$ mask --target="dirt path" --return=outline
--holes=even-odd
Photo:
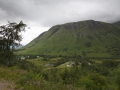
[[[14,83],[13,82],[9,82],[3,79],[1,79],[0,82],[0,90],[15,90],[14,87]]]

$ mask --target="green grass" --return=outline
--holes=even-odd
[[[41,57],[34,59],[28,59],[26,60],[32,63],[37,66],[40,66],[45,69],[49,69],[54,68],[53,65],[53,64],[59,60],[60,58],[59,57],[53,58],[47,60],[43,60],[43,58]],[[52,64],[49,66],[44,66],[47,64]]]
[[[102,62],[102,60],[90,60],[98,64],[101,64]]]
[[[58,68],[66,68],[69,62],[67,62],[62,64],[58,66],[56,67]]]
[[[49,67],[43,66],[46,64],[51,63],[55,63],[60,60],[62,59],[58,57],[54,58],[52,58],[46,61],[42,60],[44,59],[40,57],[39,58],[33,59],[28,59],[27,61],[23,61],[19,62],[16,66],[8,67],[4,66],[0,66],[0,80],[3,79],[9,82],[14,82],[15,86],[15,90],[86,90],[82,88],[86,87],[84,85],[86,85],[94,85],[89,82],[91,82],[89,77],[91,76],[89,75],[94,75],[95,71],[93,69],[93,74],[91,74],[92,72],[90,70],[94,68],[98,69],[97,70],[97,72],[102,69],[101,67],[97,66],[97,65],[102,65],[102,61],[104,61],[104,59],[98,60],[100,59],[91,59],[91,61],[95,62],[93,66],[96,65],[96,66],[94,67],[92,67],[88,65],[88,71],[86,66],[83,66],[86,68],[82,68],[82,64],[79,68],[79,65],[76,69],[76,67],[67,67],[67,64],[69,64],[73,58],[66,58],[70,60],[56,67],[51,66]],[[112,88],[115,88],[115,84],[113,85],[110,80],[110,83],[108,78],[113,77],[112,78],[111,80],[115,79],[115,77],[111,76],[104,76],[104,77],[106,81],[105,83],[107,83],[106,86],[108,84],[114,86],[114,87]],[[111,75],[113,75],[115,71],[113,71],[113,74],[110,74],[112,73],[112,69],[107,70],[110,71],[111,73],[108,73]],[[103,77],[103,75],[96,73],[96,75]],[[105,70],[106,72],[106,69],[104,68],[103,68],[103,72]],[[108,89],[111,90],[117,90],[117,89]],[[115,60],[118,61],[120,61],[120,59]],[[66,82],[62,81],[66,79]],[[71,82],[69,81],[74,81],[75,79],[75,82]],[[91,77],[94,78],[94,77],[95,76]],[[72,84],[75,83],[74,85]],[[80,85],[82,85],[83,83],[83,86]],[[107,89],[102,89],[105,90]],[[119,68],[118,70],[120,70]],[[100,71],[99,73],[101,73]],[[108,82],[107,80],[108,79]]]
[[[40,66],[45,69],[52,68],[54,67],[52,65],[50,66],[44,66],[47,64],[51,64],[54,62],[50,61],[46,61],[40,60],[36,60],[32,59],[34,60],[27,60],[30,62],[34,64],[35,65]]]
[[[36,38],[34,40],[24,47],[25,50],[23,50],[16,53],[19,54],[32,54],[37,55],[41,54],[50,55],[62,55],[66,56],[77,55],[82,55],[82,51],[90,52],[86,54],[90,57],[94,57],[95,56],[100,57],[109,56],[106,51],[106,50],[105,46],[109,46],[115,42],[117,41],[115,40],[120,40],[120,30],[116,28],[112,25],[107,23],[94,21],[89,20],[87,21],[83,21],[75,23],[69,23],[61,25],[54,26],[49,30],[43,34]],[[86,41],[91,43],[91,46],[89,47],[85,46]],[[96,48],[97,48],[101,49],[97,52],[97,54],[94,53]],[[88,37],[92,37],[93,38],[88,38]]]
[[[43,76],[45,72],[49,73],[50,71],[43,65],[54,61],[55,63],[57,58],[53,58],[52,60],[51,58],[51,61],[36,60],[34,59],[27,60],[26,64],[24,63],[22,63],[26,65],[26,68],[30,68],[28,69],[20,68],[18,64],[18,66],[8,67],[4,66],[0,66],[0,80],[3,79],[9,82],[13,82],[15,84],[14,88],[16,89],[14,90],[67,90],[67,89],[69,85],[67,85],[67,86],[61,83],[62,82],[53,83],[49,81],[46,80]],[[33,66],[29,65],[28,61],[29,62],[34,63],[35,66]],[[37,67],[34,71],[33,67],[34,68]],[[54,67],[50,67],[51,69]],[[42,68],[39,67],[43,66],[42,67]],[[39,69],[39,73],[38,71]],[[52,74],[54,74],[53,72]],[[48,76],[50,76],[49,74]],[[60,73],[60,70],[59,71]]]
[[[28,73],[24,70],[20,69],[19,68],[15,66],[11,67],[7,67],[3,66],[1,67],[0,68],[0,79],[5,79],[3,80],[11,81],[15,83],[15,87],[17,89],[18,88],[22,88],[17,84],[16,83],[19,82],[20,78],[24,76],[24,75]]]

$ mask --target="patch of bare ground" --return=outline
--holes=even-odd
[[[14,87],[15,86],[13,82],[10,82],[3,79],[1,79],[0,82],[0,90],[15,90]]]

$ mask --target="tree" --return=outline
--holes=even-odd
[[[13,22],[14,23],[8,22],[8,24],[6,25],[0,26],[0,63],[5,64],[9,64],[10,66],[11,62],[11,61],[14,55],[14,53],[13,53],[16,47],[20,46],[20,42],[22,39],[21,32],[24,31],[25,31],[25,27],[28,25],[24,24],[21,20],[18,24]]]
[[[120,57],[120,41],[118,41],[114,43],[108,48],[107,49],[108,53],[115,59],[119,57]]]
[[[85,43],[84,43],[86,47],[91,47],[91,42],[87,42]]]
[[[82,51],[82,59],[84,60],[86,56],[86,52],[84,51]]]

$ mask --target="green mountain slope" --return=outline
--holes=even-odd
[[[96,21],[90,20],[86,20],[88,21],[84,21],[68,23],[60,25],[58,25],[54,26],[47,31],[41,34],[36,38],[29,43],[29,44],[24,47],[24,50],[23,50],[17,53],[26,54],[38,54],[55,55],[82,55],[83,52],[85,52],[87,56],[107,56],[109,55],[106,52],[106,48],[108,47],[115,42],[120,40],[120,29],[119,29],[115,26],[112,24]]]
[[[118,26],[116,27],[120,28],[120,21],[113,23],[113,25]]]

